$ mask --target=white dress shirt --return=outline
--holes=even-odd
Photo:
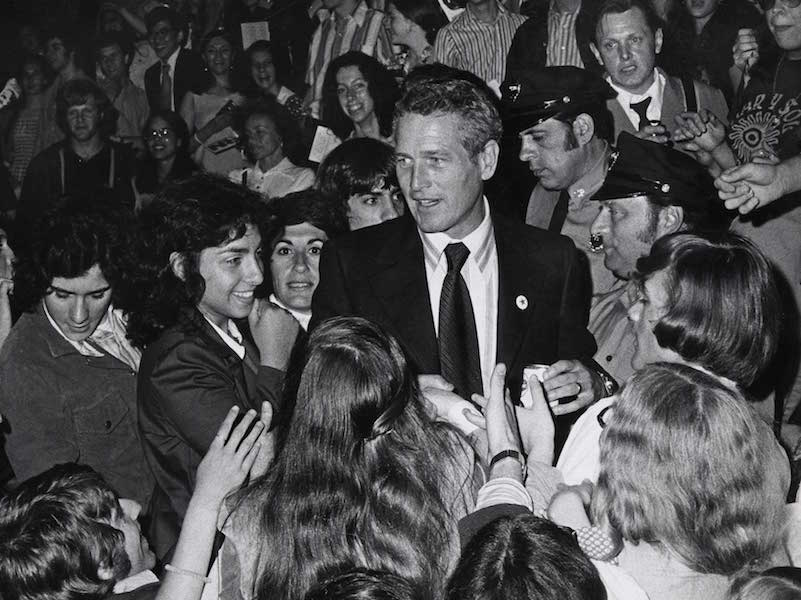
[[[228,331],[223,330],[208,318],[205,314],[201,313],[206,320],[222,339],[237,355],[242,360],[245,356],[245,348],[242,342],[242,335],[233,321],[229,319],[227,323],[227,327]]]
[[[181,48],[179,46],[170,56],[167,61],[169,68],[169,74],[171,78],[171,110],[177,113],[175,103],[175,75],[177,60]],[[159,80],[159,85],[162,84],[160,73]]]
[[[448,244],[462,242],[471,251],[461,270],[471,298],[478,341],[484,395],[488,395],[490,378],[496,362],[498,303],[498,257],[488,202],[484,197],[483,204],[484,216],[480,225],[463,239],[454,239],[444,233],[420,233],[423,245],[425,267],[435,331],[439,334],[439,306],[442,287],[448,268],[444,251]]]
[[[665,83],[665,76],[655,68],[654,71],[654,80],[650,87],[642,95],[635,95],[616,85],[608,77],[607,79],[610,84],[618,93],[616,100],[617,100],[633,125],[635,129],[639,129],[639,117],[635,111],[631,109],[630,105],[641,101],[650,96],[651,101],[645,113],[650,121],[661,121],[661,114],[663,102],[663,95]]]

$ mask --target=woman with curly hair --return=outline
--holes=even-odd
[[[19,247],[14,279],[15,301],[24,312],[11,331],[0,353],[0,411],[9,425],[5,432],[5,450],[19,482],[60,463],[79,461],[94,468],[121,494],[145,504],[151,495],[153,481],[138,436],[135,375],[139,366],[140,354],[126,339],[125,321],[120,309],[126,306],[125,277],[132,267],[130,216],[111,210],[109,198],[67,200],[34,222],[29,242]]]
[[[323,322],[310,335],[303,359],[294,364],[288,387],[289,397],[297,398],[290,421],[281,433],[276,458],[268,473],[243,492],[225,529],[227,539],[222,551],[223,581],[231,581],[222,598],[276,598],[302,600],[315,583],[340,572],[358,568],[393,572],[437,598],[459,554],[457,520],[469,512],[473,502],[473,456],[456,432],[443,423],[433,422],[425,413],[417,382],[397,341],[378,326],[365,319],[340,317]]]
[[[152,504],[151,540],[158,556],[163,557],[175,542],[193,490],[197,467],[213,439],[216,428],[231,407],[261,410],[267,423],[279,407],[278,396],[298,325],[288,312],[256,299],[255,291],[263,283],[262,232],[265,225],[260,197],[241,186],[213,176],[199,175],[167,187],[142,214],[143,229],[149,233],[143,241],[135,280],[138,296],[137,307],[131,312],[129,332],[134,343],[144,349],[138,383],[140,426],[144,450],[157,481]]]
[[[323,88],[322,111],[322,119],[342,141],[351,137],[370,137],[391,143],[394,106],[399,97],[399,89],[391,73],[374,58],[358,51],[351,51],[333,60],[327,68]]]

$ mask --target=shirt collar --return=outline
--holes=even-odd
[[[101,357],[105,355],[95,348],[85,340],[77,341],[71,339],[67,337],[49,313],[46,303],[43,298],[42,303],[43,310],[46,317],[53,329],[69,344],[83,356]],[[107,322],[110,317],[111,306],[110,304],[98,328],[103,324],[107,327]]]
[[[566,15],[571,14],[569,15],[577,14],[581,7],[580,3],[574,11],[561,11],[557,10],[556,5],[556,0],[552,0],[549,4],[549,15]]]
[[[571,203],[581,204],[592,196],[601,186],[606,176],[609,153],[609,146],[605,140],[603,151],[598,158],[582,176],[575,182],[568,187],[568,193],[570,197]]]
[[[363,26],[367,16],[368,8],[367,4],[365,0],[361,0],[355,7],[352,13],[344,17],[345,20],[353,19],[359,27]],[[332,10],[329,18],[333,21],[339,18],[336,11]]]
[[[170,68],[170,74],[174,79],[174,75],[178,56],[181,50],[180,45],[170,56],[167,61]]]
[[[269,301],[289,312],[299,323],[304,330],[307,331],[311,316],[311,312],[307,313],[303,313],[287,306],[277,298],[276,294],[271,294],[269,297]]]
[[[643,94],[635,95],[612,82],[611,78],[607,75],[607,80],[610,84],[618,93],[617,99],[626,109],[631,104],[641,101],[648,97],[655,99],[661,102],[665,81],[664,75],[656,68],[654,68],[654,80],[649,88]]]
[[[206,315],[201,312],[204,318],[211,326],[214,330],[222,339],[236,354],[240,359],[244,359],[245,353],[245,348],[242,343],[243,339],[241,334],[234,322],[230,318],[227,322],[227,331],[224,330],[211,321]]]
[[[289,157],[284,157],[281,161],[266,171],[262,170],[257,162],[253,164],[252,169],[255,176],[259,177],[263,177],[270,173],[285,170],[290,164]]]
[[[452,243],[463,242],[471,252],[468,258],[475,261],[480,271],[485,270],[495,248],[494,230],[493,230],[488,201],[484,196],[483,201],[484,216],[478,227],[472,232],[462,239],[455,239],[442,232],[432,233],[420,232],[426,263],[434,271],[443,258],[445,248]]]

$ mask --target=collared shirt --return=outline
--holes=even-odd
[[[589,264],[594,294],[608,290],[618,279],[604,266],[604,253],[592,252],[590,248],[590,227],[598,213],[598,204],[589,200],[600,188],[605,179],[610,151],[609,145],[605,143],[604,150],[594,164],[576,181],[568,187],[569,200],[567,217],[560,232],[572,239],[578,249],[586,254]],[[553,211],[562,192],[558,190],[547,190],[537,183],[530,196],[525,219],[526,224],[548,230]]]
[[[313,36],[309,52],[306,76],[306,82],[313,90],[312,116],[319,117],[320,111],[319,103],[322,97],[322,90],[326,69],[331,60],[351,50],[360,51],[374,57],[383,64],[389,63],[393,56],[392,47],[387,30],[383,24],[386,13],[368,8],[366,0],[360,0],[351,15],[341,17],[334,11],[320,23]]]
[[[240,359],[244,359],[245,355],[245,348],[242,342],[243,340],[242,335],[233,321],[229,319],[227,322],[227,332],[218,326],[204,314],[202,313],[204,318],[222,339],[236,354]]]
[[[105,356],[100,350],[104,350],[122,362],[126,364],[134,371],[138,371],[139,363],[141,359],[141,352],[130,344],[126,336],[125,320],[121,310],[115,308],[110,304],[102,320],[89,337],[84,340],[78,341],[68,338],[50,314],[43,299],[42,304],[45,316],[54,330],[83,356],[98,357]]]
[[[585,68],[577,45],[575,29],[575,22],[579,12],[579,8],[572,12],[560,12],[556,9],[555,2],[551,1],[548,16],[548,38],[546,50],[546,66],[574,66],[580,68]]]
[[[598,364],[621,384],[634,372],[632,361],[635,349],[635,335],[633,325],[628,318],[628,311],[637,299],[637,286],[635,282],[619,280],[610,290],[602,294],[596,294],[593,298],[589,318],[588,328],[595,338],[598,348],[594,358]]]
[[[229,178],[233,183],[246,184],[249,189],[259,192],[267,198],[275,198],[311,187],[314,183],[315,175],[311,169],[294,165],[289,159],[285,157],[271,169],[264,171],[256,164],[250,167],[229,172]]]
[[[150,112],[147,96],[144,90],[136,87],[128,78],[115,98],[110,98],[119,113],[117,134],[122,137],[141,137],[144,125]]]
[[[631,122],[635,129],[639,129],[639,117],[635,111],[631,109],[630,105],[641,101],[650,96],[651,101],[647,109],[646,114],[649,120],[654,121],[660,121],[661,117],[663,101],[663,95],[665,83],[665,77],[656,67],[654,70],[654,81],[644,94],[635,95],[613,83],[611,78],[607,77],[607,80],[610,84],[618,93],[616,100],[621,106]]]
[[[448,244],[460,242],[464,243],[471,252],[461,271],[470,295],[478,340],[483,385],[485,396],[489,390],[490,377],[496,362],[498,298],[498,257],[488,202],[485,197],[483,201],[484,218],[476,229],[461,240],[454,239],[444,233],[420,233],[423,245],[425,267],[435,331],[439,334],[439,306],[442,287],[448,268],[444,250]]]
[[[510,12],[498,3],[498,15],[494,23],[484,23],[475,16],[468,3],[466,10],[452,22],[444,26],[437,35],[434,47],[435,61],[454,67],[472,72],[492,86],[493,82],[498,89],[504,79],[506,67],[506,58],[517,28],[526,20],[524,16]]]
[[[303,313],[287,306],[277,298],[276,294],[271,294],[268,299],[274,304],[282,308],[291,314],[298,322],[305,332],[308,330],[308,326],[311,318],[311,312]]]

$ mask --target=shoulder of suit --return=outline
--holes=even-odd
[[[414,223],[408,214],[401,217],[368,227],[345,233],[326,243],[341,250],[356,249],[365,253],[367,248],[378,248],[405,236],[412,232],[416,233]]]
[[[564,247],[569,247],[574,244],[570,238],[564,235],[544,229],[516,221],[502,215],[495,214],[493,217],[493,225],[495,229],[496,237],[499,235],[504,235],[512,240],[518,240],[522,243],[534,243],[540,245],[549,245],[555,248]]]

